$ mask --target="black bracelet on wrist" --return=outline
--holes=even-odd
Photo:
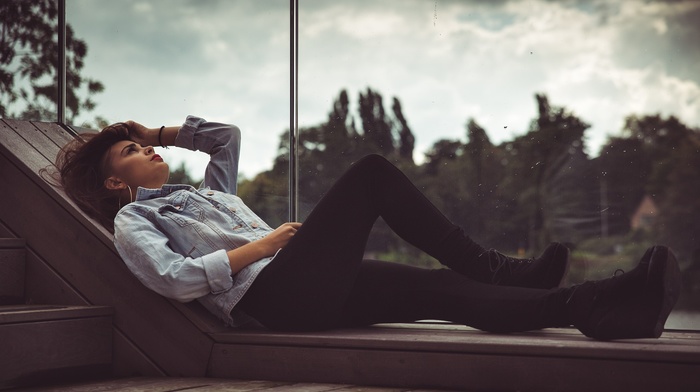
[[[168,147],[163,145],[161,137],[162,137],[162,133],[165,126],[161,126],[159,131],[158,138],[158,142],[161,147],[168,149]]]

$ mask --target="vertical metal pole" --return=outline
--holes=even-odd
[[[600,188],[601,210],[601,238],[607,238],[609,233],[608,222],[608,212],[609,206],[607,192],[608,194],[607,185],[607,180],[603,177],[600,181]]]
[[[289,221],[298,221],[298,0],[290,0],[290,118],[289,143]]]
[[[56,67],[57,75],[57,122],[64,125],[66,121],[66,77],[67,69],[66,52],[67,48],[66,35],[66,4],[65,0],[58,0],[58,50],[59,52],[57,68]]]

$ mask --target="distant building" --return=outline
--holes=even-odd
[[[643,229],[647,229],[651,228],[658,214],[658,210],[653,200],[649,195],[645,195],[633,215],[632,214],[630,225],[632,230]]]

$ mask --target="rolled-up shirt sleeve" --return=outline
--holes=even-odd
[[[189,115],[179,131],[175,141],[176,146],[195,151],[201,151],[210,155],[210,160],[207,166],[202,187],[208,187],[212,189],[233,194],[237,194],[237,179],[240,155],[241,132],[239,128],[233,125],[213,122],[208,122],[202,118]]]
[[[183,302],[187,302],[211,293],[216,294],[230,289],[234,285],[226,251],[222,249],[199,257],[186,257],[175,252],[168,246],[168,238],[149,221],[135,212],[127,206],[115,218],[114,243],[124,262],[135,276],[147,287],[163,296]]]

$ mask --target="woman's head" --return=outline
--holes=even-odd
[[[57,158],[58,180],[68,196],[76,202],[81,209],[111,230],[113,226],[113,220],[120,207],[132,201],[139,186],[153,188],[161,187],[167,180],[169,172],[168,166],[153,150],[152,146],[142,146],[131,140],[129,126],[125,123],[117,123],[107,127],[99,133],[81,135],[84,140],[76,140],[66,145]]]

